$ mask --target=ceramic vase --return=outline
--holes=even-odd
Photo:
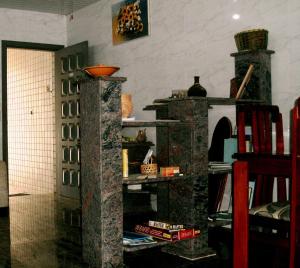
[[[121,97],[122,116],[122,118],[126,118],[131,117],[133,109],[132,98],[131,94],[122,94]]]

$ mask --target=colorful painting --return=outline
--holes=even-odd
[[[149,35],[148,16],[148,0],[124,0],[116,4],[112,5],[112,28],[113,44],[116,45],[130,40]]]

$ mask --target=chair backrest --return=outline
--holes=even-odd
[[[272,153],[274,150],[276,154],[283,154],[284,152],[283,130],[282,121],[282,115],[279,111],[278,106],[270,105],[239,105],[237,108],[237,125],[238,147],[238,153],[246,153],[246,127],[251,127],[251,138],[253,150],[254,153]],[[253,205],[256,206],[261,205],[265,203],[272,202],[273,193],[274,179],[265,179],[261,176],[256,181]],[[287,200],[286,191],[286,183],[285,178],[277,178],[277,195],[278,201],[283,201]],[[276,136],[276,144],[272,145],[272,136],[273,128]]]
[[[234,163],[233,210],[234,250],[233,256],[234,268],[248,268],[248,238],[249,234],[248,193],[247,187],[249,178],[249,174],[270,174],[290,178],[290,217],[289,240],[289,249],[290,259],[289,268],[300,268],[300,255],[295,253],[300,252],[300,98],[296,100],[294,108],[292,109],[291,144],[291,155],[273,154],[243,154],[237,158],[243,161],[237,161]]]
[[[252,142],[253,148],[253,152],[258,153],[272,153],[272,123],[276,124],[275,125],[276,141],[276,154],[283,154],[284,150],[283,137],[282,116],[279,110],[278,106],[268,105],[241,105],[237,107],[237,119],[238,141],[238,152],[242,153],[246,152],[246,137],[245,130],[247,126],[251,127]]]

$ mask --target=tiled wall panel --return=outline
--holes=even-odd
[[[27,49],[14,49],[10,48],[8,52],[7,79],[8,135],[8,160],[10,193],[24,192],[33,194],[36,193],[49,193],[54,192],[55,186],[55,106],[54,73],[54,53],[52,52],[31,50]]]

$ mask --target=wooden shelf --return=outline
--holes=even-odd
[[[180,123],[180,120],[157,120],[149,121],[139,120],[136,120],[132,121],[122,121],[122,127],[165,127],[169,126],[173,124],[177,124]]]
[[[127,178],[123,178],[123,185],[127,185],[142,184],[154,183],[163,182],[167,182],[186,178],[186,176],[180,176],[164,177],[160,177],[159,175],[155,178],[151,178],[141,179],[137,177],[142,175],[140,174],[132,174]]]

